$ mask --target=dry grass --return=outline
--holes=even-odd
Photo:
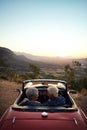
[[[13,104],[13,103],[17,97],[18,95],[18,93],[16,91],[17,88],[21,89],[21,84],[18,84],[16,83],[3,80],[0,80],[0,118],[2,115],[8,107],[12,104]],[[79,93],[77,94],[70,95],[74,98],[74,99],[79,107],[83,108],[82,109],[85,113],[87,116],[87,96],[83,95]]]
[[[16,90],[18,87],[20,89],[21,88],[21,84],[19,84],[12,82],[1,80],[0,81],[0,118],[2,115],[8,107],[12,104],[13,104],[13,103],[17,97],[18,95],[17,91]]]
[[[84,95],[80,93],[76,93],[78,94],[71,94],[71,95],[75,101],[78,107],[79,107],[83,110],[87,117],[87,95]]]

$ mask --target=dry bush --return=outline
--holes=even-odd
[[[82,94],[85,96],[87,96],[87,89],[83,88],[81,91],[81,95]]]

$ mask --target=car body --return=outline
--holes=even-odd
[[[87,119],[83,111],[79,108],[77,106],[73,99],[71,97],[67,88],[67,84],[66,81],[53,79],[34,79],[30,80],[27,80],[23,81],[22,89],[18,97],[14,103],[14,104],[9,107],[2,117],[0,121],[0,130],[36,130],[59,130],[57,129],[64,130],[87,130]],[[25,97],[26,99],[26,89],[30,87],[35,87],[38,89],[39,93],[38,102],[39,100],[42,104],[48,100],[47,92],[47,88],[51,85],[55,85],[59,90],[59,94],[63,96],[66,100],[66,104],[64,106],[60,106],[56,107],[52,106],[51,107],[42,105],[43,106],[20,106],[19,104]]]

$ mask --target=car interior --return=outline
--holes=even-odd
[[[42,104],[48,100],[47,89],[49,86],[50,85],[43,85],[39,86],[41,85],[37,86],[36,84],[36,88],[38,89],[39,93],[39,95],[37,101],[41,102]],[[72,101],[67,93],[67,91],[65,89],[61,88],[60,87],[58,95],[62,95],[64,97],[66,101],[66,105],[63,106],[65,107],[72,107],[73,106],[73,102]],[[19,99],[17,100],[17,104],[18,104],[25,98],[27,98],[26,93],[27,88],[25,88],[22,92],[22,93]]]

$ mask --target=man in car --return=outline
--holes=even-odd
[[[48,101],[43,104],[43,105],[50,106],[61,106],[65,105],[66,102],[64,97],[63,96],[59,96],[58,93],[59,91],[57,87],[53,86],[49,86],[47,90],[48,92],[48,97],[49,97]]]
[[[27,88],[26,93],[27,98],[26,98],[18,105],[27,106],[40,106],[41,104],[41,103],[37,101],[38,95],[38,89],[33,87],[29,87],[31,88]]]

